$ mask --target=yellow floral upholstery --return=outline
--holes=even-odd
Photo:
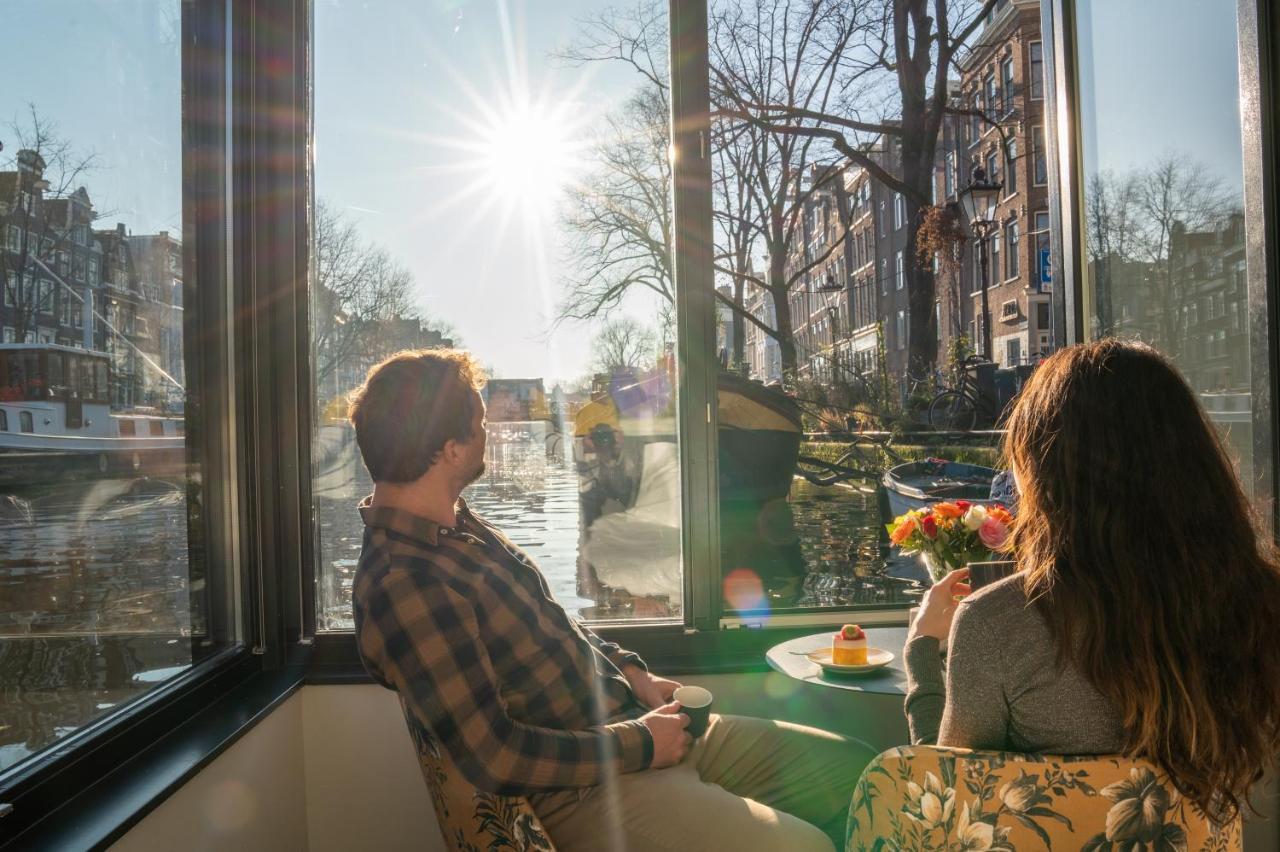
[[[1164,776],[1152,766],[1117,756],[1057,756],[986,752],[918,746],[897,748],[882,753],[865,769],[855,789],[849,813],[846,852],[866,850],[1037,850],[1202,850],[1237,852],[1242,849],[1240,819],[1219,827],[1211,822],[1192,803],[1183,800]]]
[[[433,735],[407,711],[405,717],[434,806],[443,838],[452,852],[555,852],[549,836],[527,800],[522,797],[507,797],[481,792],[471,785],[452,762]]]

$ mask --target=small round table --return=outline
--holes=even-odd
[[[868,646],[889,651],[894,654],[894,659],[884,667],[863,675],[826,675],[819,665],[806,658],[805,654],[830,645],[834,630],[790,640],[774,646],[767,651],[766,658],[771,668],[790,677],[806,683],[860,692],[903,696],[906,691],[906,678],[902,657],[907,631],[907,627],[866,627]]]

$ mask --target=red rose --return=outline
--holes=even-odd
[[[936,539],[938,534],[938,526],[936,521],[930,514],[921,519],[920,523],[923,534],[930,539]]]
[[[966,510],[972,505],[970,501],[962,500],[958,500],[954,502],[958,508],[962,510]]]

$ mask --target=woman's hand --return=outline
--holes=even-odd
[[[909,631],[908,642],[919,636],[928,636],[938,639],[940,643],[945,643],[948,638],[957,603],[964,596],[970,593],[970,588],[967,582],[969,575],[968,569],[959,569],[949,573],[931,588],[924,597],[921,609]]]

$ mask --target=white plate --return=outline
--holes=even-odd
[[[864,673],[874,671],[883,667],[892,661],[896,655],[886,650],[868,647],[868,663],[861,665],[839,665],[831,662],[832,650],[829,646],[807,653],[806,658],[822,667],[825,671],[844,674]]]

